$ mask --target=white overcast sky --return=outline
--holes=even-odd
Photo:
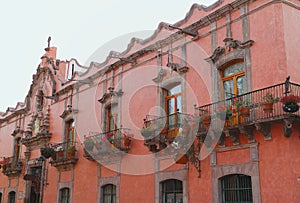
[[[85,64],[88,58],[100,47],[104,44],[118,37],[129,33],[147,30],[155,30],[161,21],[172,24],[181,21],[194,3],[201,4],[208,6],[217,0],[153,0],[149,1],[141,0],[89,0],[85,1],[69,0],[15,0],[7,1],[1,0],[0,13],[1,30],[0,33],[0,55],[1,63],[0,68],[1,72],[0,87],[0,111],[4,111],[9,107],[15,107],[18,101],[23,102],[32,82],[32,76],[35,72],[40,61],[40,57],[44,54],[44,49],[47,45],[47,40],[48,36],[52,37],[51,45],[58,48],[57,58],[62,60],[69,59],[73,57],[79,60],[80,64]]]

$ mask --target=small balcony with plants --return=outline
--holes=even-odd
[[[292,132],[292,124],[300,122],[299,112],[300,92],[300,85],[293,83],[291,83],[287,80],[286,82],[260,89],[225,100],[205,105],[199,107],[195,107],[196,115],[199,115],[200,119],[200,123],[198,132],[198,136],[205,137],[209,129],[213,130],[222,129],[224,135],[227,136],[232,137],[234,144],[239,144],[238,136],[240,133],[245,134],[248,138],[248,142],[255,142],[253,131],[256,130],[260,131],[266,140],[272,139],[271,130],[271,125],[275,123],[283,125],[284,136],[289,137]]]
[[[2,169],[2,173],[7,176],[9,177],[13,177],[18,176],[21,174],[23,167],[23,162],[16,157],[4,157],[0,162],[0,166]]]
[[[59,143],[51,144],[51,146],[43,148],[41,148],[41,155],[45,157],[46,159],[51,157],[50,164],[55,167],[59,168],[63,168],[66,169],[71,167],[77,163],[78,159],[77,151],[75,142],[71,143],[63,142],[64,143]]]
[[[131,148],[133,141],[133,135],[131,134],[131,130],[127,128],[118,128],[118,129],[106,132],[100,133],[96,133],[93,135],[84,136],[84,142],[83,140],[84,150],[84,157],[90,160],[95,160],[103,158],[105,156],[119,155],[123,155],[129,152]]]
[[[166,116],[157,116],[147,115],[144,121],[144,125],[140,132],[144,139],[144,145],[148,147],[151,152],[157,152],[165,148],[174,141],[177,136],[183,134],[187,134],[190,129],[190,126],[194,119],[192,115],[177,112]]]

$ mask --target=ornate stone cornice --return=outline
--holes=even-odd
[[[215,63],[221,56],[231,52],[232,51],[236,50],[240,50],[248,48],[253,45],[254,41],[252,40],[248,40],[244,42],[238,41],[240,40],[235,40],[232,38],[226,38],[222,41],[225,43],[225,46],[220,46],[216,48],[213,52],[213,54],[209,57],[205,59],[208,63],[209,62]]]
[[[72,105],[68,105],[67,107],[68,108],[64,110],[64,112],[59,116],[64,119],[69,115],[74,114],[72,113],[76,113],[79,111],[76,109],[72,109]]]
[[[105,103],[106,100],[114,96],[115,96],[119,97],[123,95],[123,93],[121,89],[117,91],[116,90],[115,92],[113,87],[111,87],[110,86],[109,91],[108,93],[104,93],[102,97],[98,100],[100,103]]]

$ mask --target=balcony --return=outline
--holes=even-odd
[[[132,139],[133,135],[130,133],[130,129],[124,128],[120,128],[115,130],[107,132],[102,133],[98,133],[94,135],[86,136],[84,138],[84,148],[85,150],[84,157],[90,160],[97,160],[102,159],[107,156],[108,157],[123,155],[124,155],[130,151],[133,140]]]
[[[171,114],[167,116],[157,116],[147,115],[144,121],[144,126],[140,131],[145,140],[144,145],[148,147],[151,152],[156,152],[160,151],[165,148],[174,141],[174,139],[180,135],[185,135],[189,134],[194,118],[192,115],[180,113],[178,111],[177,113]]]
[[[72,144],[74,145],[69,145],[65,142],[63,143],[54,144],[51,146],[55,151],[55,152],[51,157],[50,164],[55,167],[59,169],[70,170],[73,165],[75,165],[78,160],[77,152],[75,143]]]
[[[200,116],[200,123],[198,133],[198,135],[204,139],[209,129],[215,131],[222,130],[224,136],[228,136],[232,138],[233,144],[238,145],[239,143],[239,134],[241,133],[246,135],[249,143],[255,142],[254,134],[253,132],[255,129],[261,132],[265,139],[266,140],[272,139],[271,130],[271,124],[278,123],[283,125],[284,136],[290,137],[292,132],[292,125],[295,123],[299,123],[300,114],[296,106],[295,113],[293,109],[288,107],[281,102],[283,97],[288,96],[287,98],[292,97],[299,99],[300,93],[300,85],[293,83],[286,82],[283,83],[257,90],[225,100],[198,107],[195,108],[196,114]],[[224,140],[220,139],[219,144],[224,146]],[[265,105],[269,102],[269,106]]]
[[[4,157],[3,161],[0,162],[0,165],[2,169],[2,173],[7,176],[10,177],[15,177],[20,175],[23,168],[23,162],[14,157]]]

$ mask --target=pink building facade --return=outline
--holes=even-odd
[[[82,66],[74,59],[63,61],[57,58],[56,48],[48,45],[35,74],[25,100],[14,107],[0,113],[0,164],[2,172],[0,176],[0,202],[16,203],[55,202],[83,202],[120,203],[143,202],[147,203],[244,202],[300,202],[300,153],[299,126],[300,79],[299,64],[300,26],[300,2],[295,0],[220,0],[208,7],[194,4],[184,19],[172,25],[161,23],[153,35],[145,40],[132,39],[125,51],[121,53],[111,52],[103,63],[92,62],[89,67]]]

